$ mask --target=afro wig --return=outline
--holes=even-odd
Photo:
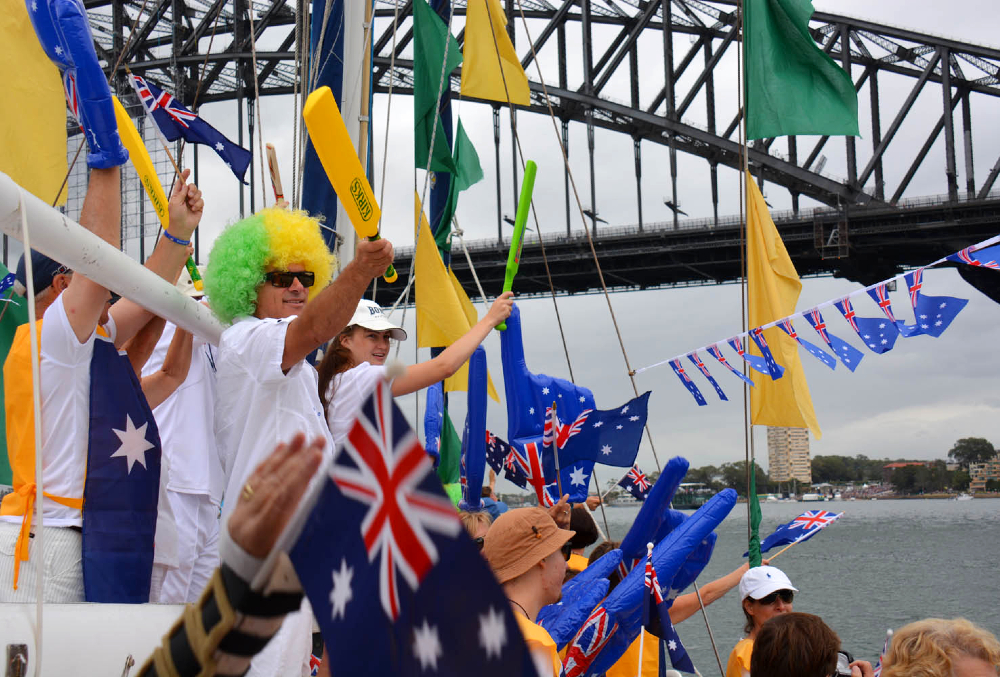
[[[330,283],[336,260],[321,236],[318,220],[301,211],[292,211],[276,208],[267,208],[226,228],[213,244],[204,278],[205,290],[211,301],[212,309],[222,322],[228,323],[241,316],[252,316],[256,310],[257,288],[268,269],[285,270],[291,265],[300,263],[315,274],[315,283],[309,290],[309,301]]]

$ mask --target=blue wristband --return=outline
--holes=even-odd
[[[168,230],[164,229],[162,232],[165,237],[176,244],[187,247],[191,244],[190,240],[183,240],[176,237],[170,234]]]

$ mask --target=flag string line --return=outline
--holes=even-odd
[[[709,346],[721,344],[731,339],[741,339],[749,337],[750,333],[757,329],[764,330],[775,327],[783,322],[792,320],[800,315],[804,317],[809,311],[833,307],[837,302],[867,293],[881,286],[889,283],[903,280],[908,273],[904,273],[854,291],[811,306],[807,310],[799,311],[774,321],[717,341],[635,370],[635,375],[686,357],[699,351],[707,350]],[[971,252],[975,252],[993,245],[1000,243],[1000,234],[989,238],[967,248]],[[933,262],[913,270],[919,270],[932,268],[946,262],[949,257],[943,257]]]

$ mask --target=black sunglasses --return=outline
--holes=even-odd
[[[271,282],[272,286],[282,288],[290,287],[294,282],[297,278],[302,285],[307,288],[313,286],[315,279],[315,274],[311,271],[300,271],[296,272],[290,271],[275,271],[264,274],[264,279]]]
[[[793,590],[783,589],[774,592],[756,601],[762,605],[771,605],[775,603],[779,597],[784,604],[791,604],[793,600],[794,594]]]
[[[561,548],[561,552],[565,560],[569,561],[573,549],[571,541],[566,541]]]
[[[484,547],[484,541],[485,541],[484,537],[478,537],[474,539],[474,541],[478,550],[482,551]]]

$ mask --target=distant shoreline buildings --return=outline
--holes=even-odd
[[[771,482],[780,483],[790,482],[795,480],[808,486],[812,484],[812,475],[808,429],[798,428],[767,426],[768,454],[768,475]]]

